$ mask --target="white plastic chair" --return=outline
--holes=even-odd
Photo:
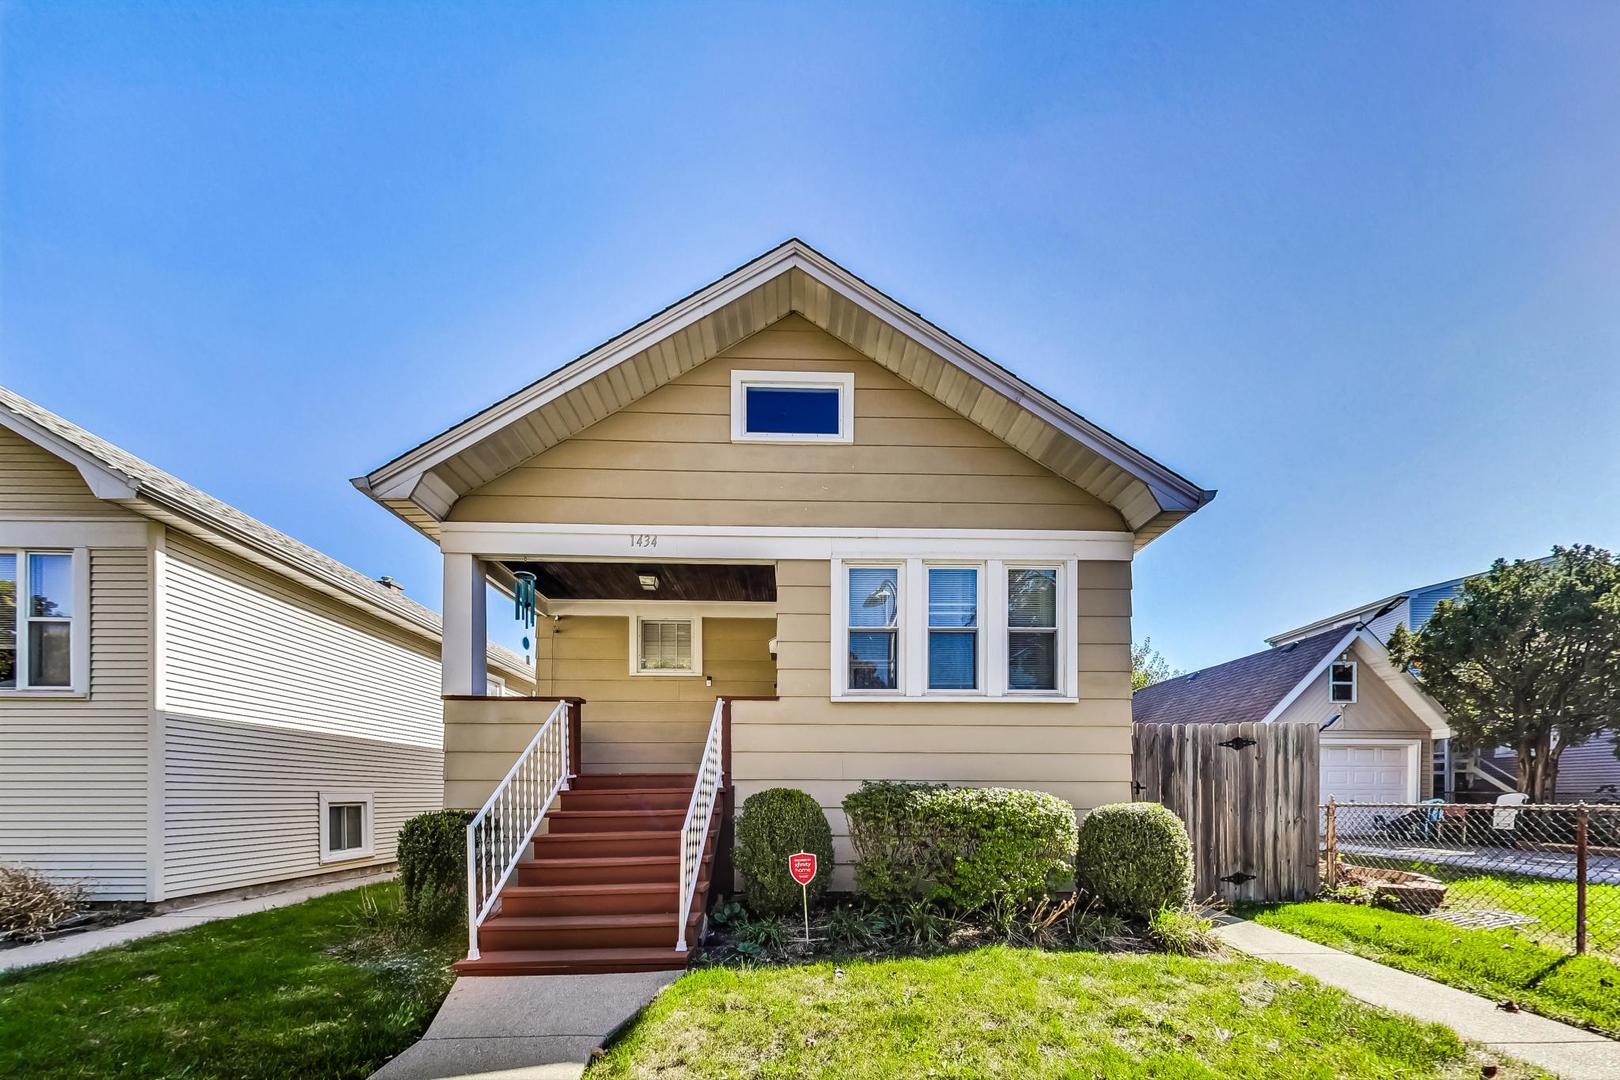
[[[1514,830],[1519,812],[1516,808],[1529,802],[1530,797],[1524,793],[1508,793],[1498,797],[1496,801],[1497,809],[1493,810],[1492,819],[1492,828],[1497,831],[1510,832]]]

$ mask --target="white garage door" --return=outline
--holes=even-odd
[[[1325,803],[1330,797],[1339,802],[1405,803],[1413,801],[1411,782],[1410,744],[1399,743],[1351,745],[1338,745],[1324,741],[1320,748],[1321,774],[1321,798]]]

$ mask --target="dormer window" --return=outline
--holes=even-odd
[[[1335,661],[1329,667],[1329,682],[1330,702],[1337,704],[1348,704],[1356,702],[1356,675],[1357,663],[1348,661]]]
[[[853,373],[843,372],[732,371],[732,441],[849,443],[853,441]]]

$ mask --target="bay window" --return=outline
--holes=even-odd
[[[82,683],[85,658],[82,654],[85,631],[84,593],[86,588],[84,555],[68,551],[0,550],[0,692],[74,692]]]

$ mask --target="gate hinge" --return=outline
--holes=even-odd
[[[1236,750],[1240,750],[1252,746],[1257,745],[1257,741],[1246,737],[1239,736],[1217,744],[1218,745]]]

